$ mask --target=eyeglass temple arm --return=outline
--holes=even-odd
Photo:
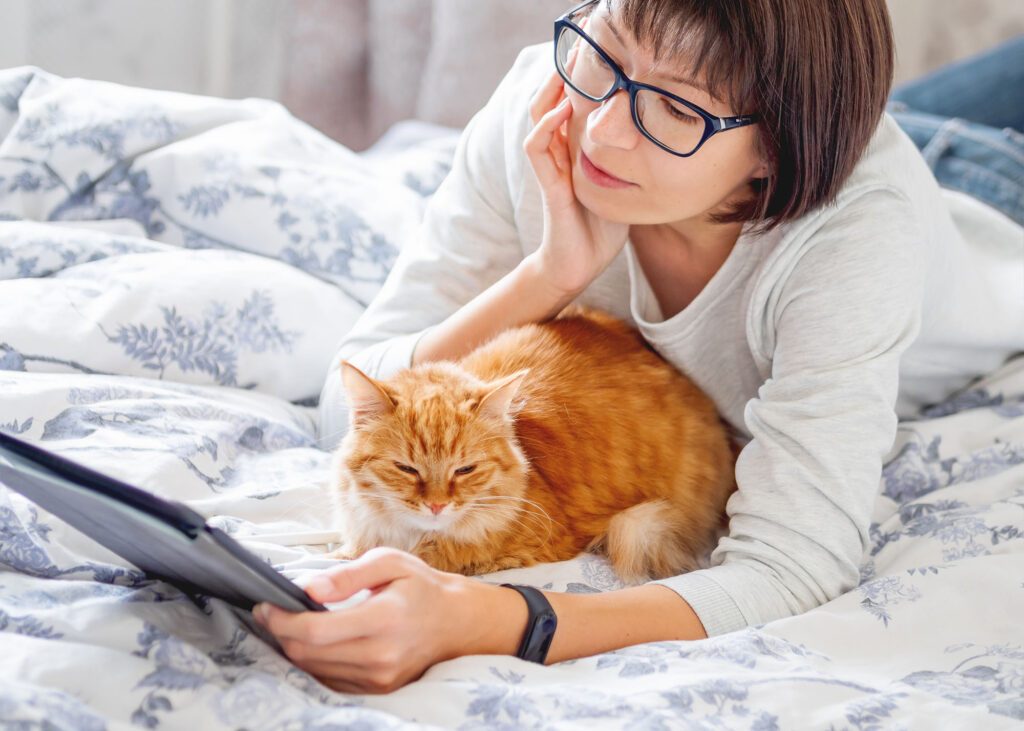
[[[585,1],[577,5],[567,12],[561,17],[565,18],[570,18],[584,8],[595,3],[599,2],[599,0],[585,0]]]
[[[724,118],[716,118],[713,122],[714,128],[718,131],[744,126],[757,122],[757,115],[744,115]]]

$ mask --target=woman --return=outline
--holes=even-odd
[[[347,427],[337,365],[345,358],[378,379],[421,361],[458,358],[506,327],[551,318],[573,300],[631,320],[663,356],[687,372],[714,399],[743,446],[736,468],[738,490],[728,503],[729,532],[712,555],[709,569],[600,595],[544,594],[558,618],[546,663],[649,641],[702,638],[810,610],[855,586],[883,460],[893,444],[898,417],[908,417],[1024,349],[1024,309],[1020,305],[1018,224],[971,199],[943,193],[914,143],[884,111],[894,64],[885,0],[752,0],[740,3],[702,3],[679,0],[591,0],[557,21],[554,72],[550,45],[525,50],[485,108],[466,126],[451,173],[430,203],[419,240],[405,247],[382,291],[339,348],[320,402],[323,445],[332,448]],[[378,549],[309,583],[311,596],[331,603],[372,588],[369,600],[334,612],[293,614],[267,607],[256,613],[296,663],[340,691],[383,691],[402,686],[439,660],[475,653],[515,654],[527,628],[528,608],[516,591],[437,571],[401,551]],[[950,204],[1008,247],[990,256],[967,243],[951,217]]]

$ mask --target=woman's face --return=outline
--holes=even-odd
[[[622,90],[602,103],[592,102],[565,86],[574,111],[567,125],[574,191],[580,203],[600,218],[627,224],[663,224],[703,217],[749,195],[749,180],[767,175],[767,167],[757,153],[757,125],[736,128],[713,136],[693,155],[685,158],[672,155],[644,137],[632,121],[629,94]],[[588,17],[585,30],[619,65],[630,78],[659,87],[695,103],[715,116],[732,116],[747,111],[733,109],[697,86],[672,79],[690,75],[678,62],[664,61],[657,67],[650,52],[639,45],[601,2]],[[629,184],[619,185],[596,173],[594,166]]]

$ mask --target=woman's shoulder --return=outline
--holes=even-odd
[[[883,113],[875,131],[854,169],[839,190],[834,199],[781,226],[786,241],[790,244],[826,235],[839,226],[845,226],[851,218],[862,218],[860,225],[848,230],[851,234],[873,230],[873,224],[925,224],[932,229],[949,217],[941,190],[920,151],[891,115]]]
[[[535,92],[554,71],[552,42],[527,47],[523,49],[487,103],[470,122],[464,133],[465,165],[478,185],[491,188],[493,194],[507,201],[510,207],[509,216],[514,219],[518,228],[527,227],[527,231],[520,230],[520,236],[539,238],[542,232],[537,229],[541,222],[539,207],[540,192],[522,145],[533,126],[530,116],[530,102]]]
[[[524,47],[520,52],[513,64],[499,84],[485,108],[496,107],[493,111],[501,118],[503,134],[507,141],[522,143],[532,126],[529,114],[530,101],[534,93],[554,70],[552,42]]]
[[[765,259],[797,261],[815,249],[850,248],[841,258],[889,258],[899,254],[919,256],[925,244],[940,245],[942,240],[957,235],[941,190],[918,149],[890,115],[884,114],[860,160],[833,200],[780,227]]]
[[[841,188],[836,201],[852,200],[867,190],[886,190],[905,199],[914,206],[921,208],[941,205],[941,192],[933,174],[919,149],[891,115],[886,112],[881,116],[875,132],[849,178]]]
[[[529,118],[530,99],[543,80],[545,74],[554,69],[549,43],[524,48],[485,104],[470,120],[463,131],[456,149],[451,171],[430,204],[463,205],[469,200],[501,212],[510,223],[516,215],[516,208],[521,198],[524,181],[528,179],[523,141],[532,125]]]
[[[812,289],[856,292],[858,298],[887,299],[898,291],[903,293],[908,304],[920,297],[927,260],[943,251],[942,240],[958,236],[944,202],[941,191],[916,147],[889,115],[885,115],[863,156],[835,200],[773,230],[760,241],[761,260],[755,270],[749,289],[749,306],[756,309]]]
[[[522,143],[532,126],[529,114],[530,101],[534,93],[554,70],[552,42],[524,47],[519,54],[486,103],[471,119],[464,132],[464,136],[470,135],[483,145],[493,150],[500,145],[506,157],[516,157],[514,146],[522,153]]]

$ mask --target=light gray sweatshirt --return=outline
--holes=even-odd
[[[1024,351],[1024,230],[999,213],[965,196],[941,190],[912,142],[887,114],[837,201],[759,237],[747,227],[719,271],[686,309],[664,320],[630,243],[576,301],[608,311],[634,324],[658,352],[708,392],[744,443],[736,468],[738,489],[728,502],[729,530],[710,557],[710,567],[661,581],[689,603],[711,636],[807,611],[856,586],[884,458],[893,445],[897,423],[1001,364],[1013,351]],[[530,128],[528,100],[553,68],[550,43],[525,49],[484,109],[467,125],[456,152],[453,169],[430,202],[417,238],[406,243],[380,294],[338,346],[320,401],[321,447],[333,448],[348,428],[338,366],[346,358],[372,376],[383,379],[410,365],[417,339],[512,270],[543,241],[542,194],[521,145]]]

